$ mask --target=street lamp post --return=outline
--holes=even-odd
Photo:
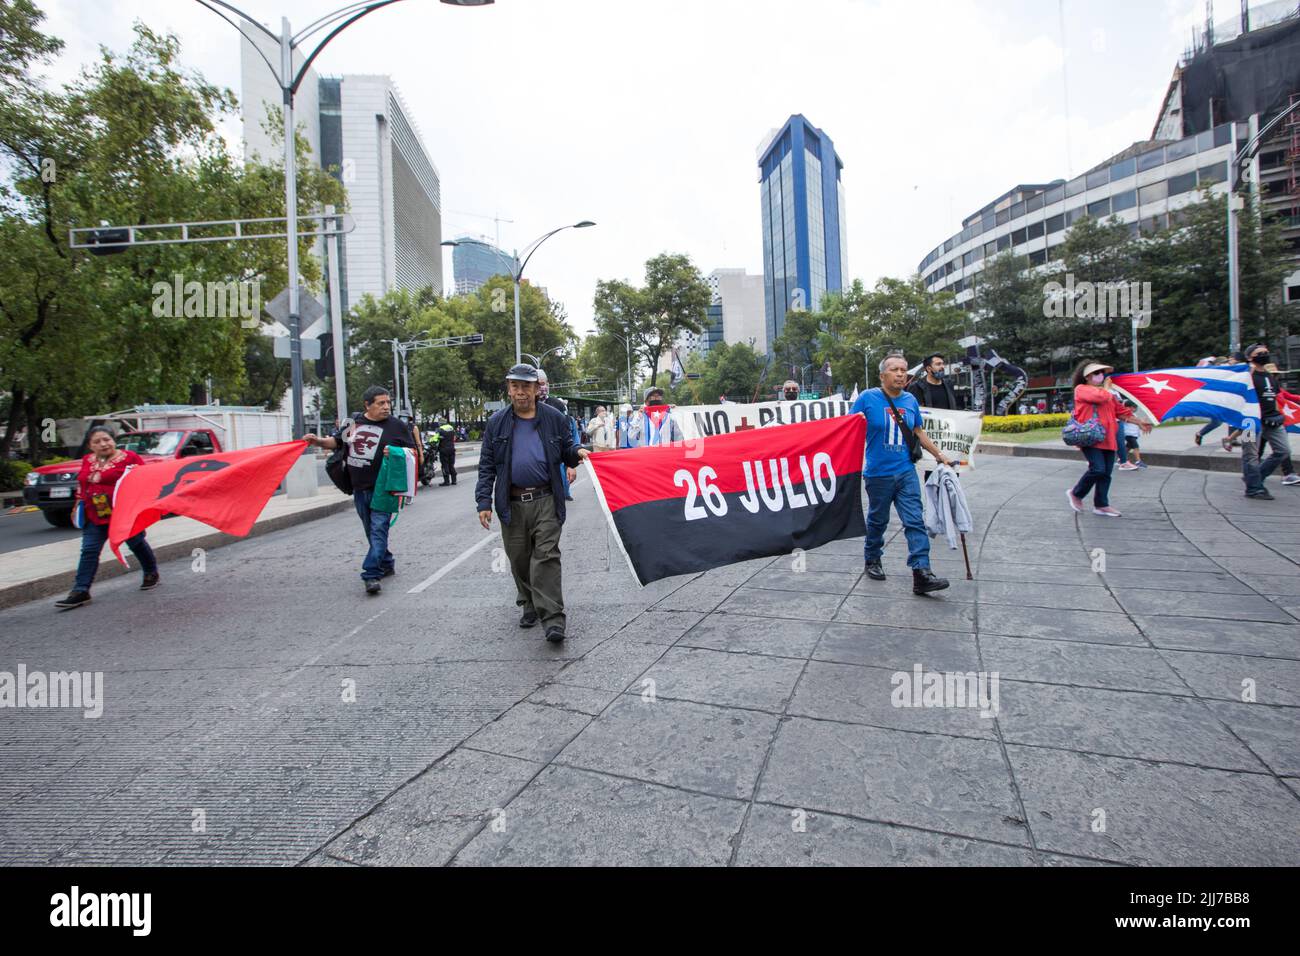
[[[561,345],[548,350],[539,357],[528,353],[519,353],[521,359],[525,356],[532,360],[534,365],[539,371],[543,370],[543,363],[550,354],[561,354],[567,346]]]
[[[366,15],[400,0],[373,0],[349,4],[314,21],[297,34],[292,34],[288,19],[282,16],[279,36],[252,17],[225,0],[195,0],[200,4],[215,13],[246,37],[270,69],[281,91],[283,108],[286,219],[288,252],[287,261],[292,401],[292,426],[294,438],[304,434],[301,322],[298,288],[298,248],[294,98],[313,61],[335,36]],[[278,70],[241,26],[216,7],[226,10],[260,30],[279,47],[279,66]],[[332,28],[306,57],[295,75],[292,54],[306,38],[326,28]],[[495,0],[440,0],[445,4],[456,6],[480,6],[492,4]]]
[[[630,365],[630,339],[612,332],[602,333],[608,334],[619,340],[625,345],[627,368],[627,374],[628,400],[632,403],[633,391],[633,386]]]
[[[587,228],[597,224],[587,219],[579,222],[562,226],[552,230],[534,241],[524,248],[524,259],[520,261],[520,252],[516,249],[513,255],[515,267],[512,277],[514,289],[515,361],[518,365],[522,360],[520,302],[520,286],[524,270],[531,256],[541,244],[557,233],[569,228]],[[443,241],[440,245],[453,247],[463,244],[489,245],[479,240],[464,239]]]
[[[1242,166],[1254,157],[1271,131],[1300,108],[1300,99],[1297,99],[1259,130],[1236,152],[1229,164],[1227,200],[1227,246],[1229,282],[1229,352],[1240,350],[1240,307],[1239,262],[1237,208],[1233,207],[1237,189],[1243,174]],[[1235,123],[1231,126],[1235,144]]]

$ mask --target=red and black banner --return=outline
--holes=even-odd
[[[866,422],[860,414],[831,419],[702,438],[660,446],[597,453],[587,459],[597,494],[634,573],[642,585],[670,576],[699,571],[760,557],[780,555],[866,534],[860,501]]]
[[[298,440],[235,451],[155,462],[129,469],[115,488],[108,539],[114,553],[121,562],[120,545],[167,514],[185,515],[232,535],[246,536],[292,465],[302,456],[306,443]]]

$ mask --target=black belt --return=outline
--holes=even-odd
[[[509,497],[511,501],[515,501],[528,502],[540,497],[550,496],[552,492],[550,488],[541,486],[528,488],[516,486],[511,486]]]

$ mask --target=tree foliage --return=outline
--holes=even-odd
[[[0,6],[0,44],[6,54],[0,72],[0,385],[9,393],[8,425],[0,453],[6,453],[20,421],[93,413],[142,402],[185,402],[196,385],[211,379],[216,394],[229,400],[244,395],[249,338],[258,332],[241,328],[239,316],[182,317],[157,306],[156,283],[259,282],[268,299],[285,284],[285,250],[282,240],[147,246],[100,258],[69,247],[69,229],[107,222],[123,225],[283,216],[283,169],[245,164],[232,157],[217,129],[218,121],[235,110],[234,96],[179,67],[179,41],[136,23],[133,45],[122,55],[106,50],[74,82],[57,91],[46,89],[31,71],[61,46],[40,31],[43,15],[28,1]],[[346,207],[342,185],[310,163],[305,143],[300,139],[299,211],[310,212],[327,202]],[[303,280],[315,284],[320,272],[304,240],[300,258]],[[37,428],[29,428],[34,462],[42,455]]]
[[[656,381],[661,360],[683,332],[699,333],[711,298],[708,286],[701,274],[686,255],[665,253],[647,260],[645,272],[645,285],[639,288],[618,279],[597,282],[594,304],[598,335],[604,334],[609,343],[619,344],[611,333],[627,339],[631,344],[634,365],[643,365],[650,370],[649,380]],[[614,350],[611,345],[602,347],[602,355],[612,355]]]

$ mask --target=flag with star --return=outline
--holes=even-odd
[[[1161,422],[1177,418],[1211,417],[1222,421],[1232,428],[1244,428],[1249,421],[1252,428],[1259,429],[1260,410],[1249,367],[1244,364],[1229,366],[1171,368],[1112,376],[1112,381],[1118,390],[1137,405],[1150,421]]]
[[[1283,390],[1279,390],[1277,402],[1279,412],[1283,414],[1286,426],[1286,430],[1290,433],[1300,434],[1300,396]]]

